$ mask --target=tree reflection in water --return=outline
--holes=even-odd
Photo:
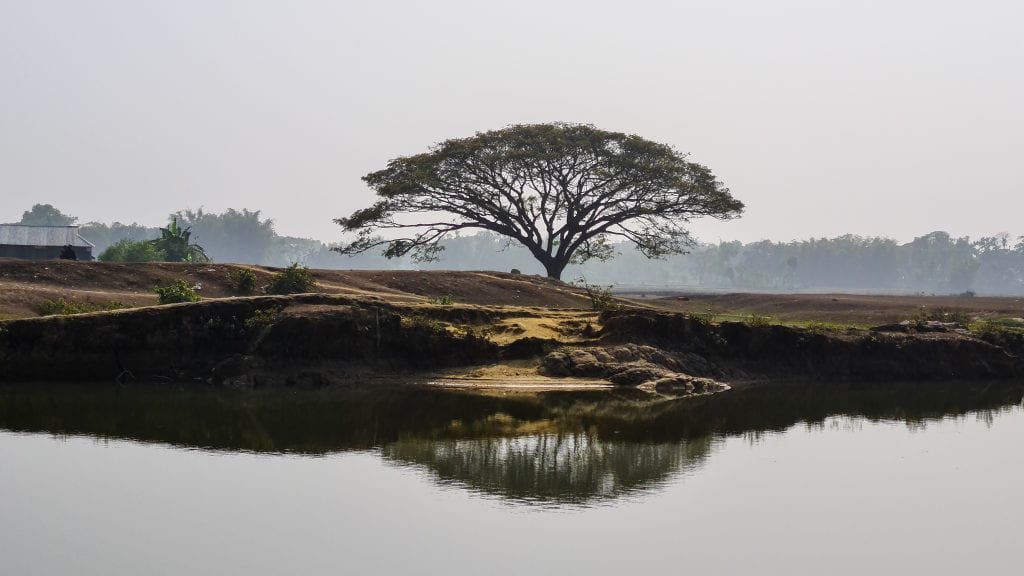
[[[1019,409],[1022,395],[1020,384],[949,382],[864,385],[817,383],[794,386],[765,386],[682,400],[655,399],[632,391],[547,393],[538,395],[488,395],[415,387],[375,387],[299,393],[284,391],[238,392],[191,387],[140,387],[45,385],[8,385],[0,388],[0,429],[163,443],[190,448],[271,453],[319,454],[375,448],[389,461],[422,467],[439,481],[520,502],[585,505],[656,487],[675,475],[712,457],[716,438],[739,435],[755,439],[765,431],[780,431],[802,422],[814,426],[836,416],[856,419],[901,421],[916,429],[936,419],[970,414],[985,418],[1001,411]]]
[[[711,437],[655,444],[604,440],[592,433],[576,432],[519,436],[429,440],[421,439],[401,440],[383,447],[385,457],[401,462],[422,465],[434,473],[441,481],[519,501],[538,503],[579,504],[616,497],[629,492],[656,487],[680,471],[699,464],[710,452]]]

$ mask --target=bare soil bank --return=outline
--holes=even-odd
[[[227,264],[121,264],[0,260],[0,381],[200,381],[231,387],[325,387],[387,377],[440,380],[473,386],[521,382],[546,387],[587,382],[639,387],[660,393],[681,394],[718,391],[729,385],[760,380],[921,380],[1019,378],[1024,374],[1024,339],[1018,333],[896,332],[772,325],[763,316],[756,322],[727,321],[748,311],[778,320],[856,318],[858,323],[891,322],[913,317],[922,307],[958,310],[971,316],[1024,316],[1020,299],[805,295],[737,295],[626,301],[618,311],[597,314],[581,289],[541,277],[488,272],[313,271],[323,293],[288,296],[232,297],[229,275],[240,267],[255,272],[258,285],[266,284],[277,269]],[[138,308],[69,316],[37,317],[40,302],[57,297],[100,305],[113,299]],[[166,285],[181,277],[199,286],[204,302],[156,307],[152,286]]]
[[[992,343],[965,333],[884,333],[852,330],[841,333],[822,333],[800,328],[727,322],[714,324],[679,313],[632,307],[599,315],[589,310],[519,306],[441,305],[411,302],[389,302],[380,297],[311,294],[217,299],[195,303],[66,316],[13,320],[0,323],[0,381],[203,381],[214,385],[241,388],[287,387],[314,388],[359,383],[385,374],[416,379],[472,379],[505,374],[510,381],[527,376],[549,379],[582,378],[674,395],[718,391],[728,385],[757,380],[929,380],[1020,378],[1024,373],[1019,339]]]

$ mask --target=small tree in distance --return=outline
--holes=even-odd
[[[179,227],[177,217],[173,217],[171,222],[167,228],[160,228],[161,237],[154,240],[149,241],[163,256],[163,260],[170,262],[209,262],[209,258],[202,246],[191,242],[191,227]]]
[[[693,242],[685,226],[692,218],[704,216],[726,219],[740,215],[743,207],[705,166],[690,162],[673,148],[632,135],[603,131],[587,125],[555,123],[515,126],[442,142],[423,154],[391,160],[386,168],[362,178],[381,198],[372,206],[335,220],[346,232],[357,232],[356,240],[335,249],[343,254],[356,254],[381,246],[388,258],[410,255],[418,261],[436,260],[442,238],[461,230],[490,230],[526,247],[545,268],[549,277],[559,279],[566,265],[594,259],[606,260],[613,257],[612,240],[630,241],[649,259],[684,252]],[[402,231],[405,236],[382,239],[381,231]]]
[[[25,225],[46,226],[70,226],[74,225],[78,218],[73,216],[66,215],[50,204],[34,204],[30,210],[24,212],[20,223]]]

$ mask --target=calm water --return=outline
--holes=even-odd
[[[1024,418],[1019,387],[958,383],[734,391],[712,397],[669,401],[632,394],[602,393],[501,397],[413,389],[319,393],[228,393],[224,391],[27,386],[0,388],[0,574],[630,574],[635,573],[764,574],[1021,574],[1024,462]]]

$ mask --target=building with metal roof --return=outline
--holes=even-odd
[[[59,258],[63,246],[71,246],[78,260],[93,260],[92,252],[94,245],[79,234],[79,226],[40,226],[17,224],[0,224],[0,257],[40,260],[55,259]]]

